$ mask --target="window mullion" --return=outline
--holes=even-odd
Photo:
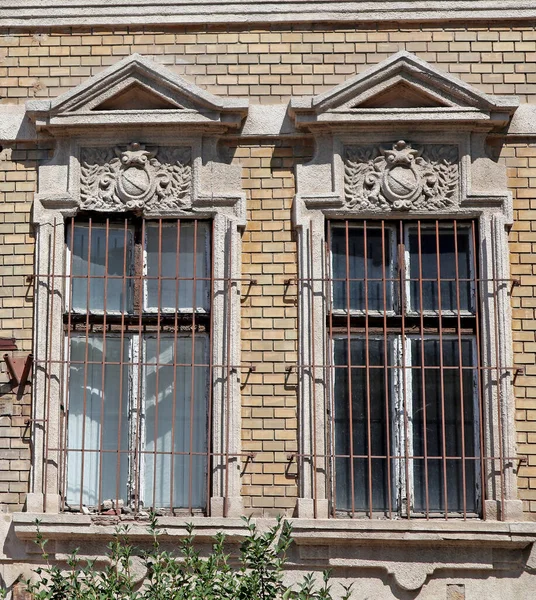
[[[404,231],[404,226],[402,221],[400,221],[399,228],[398,269],[400,292],[401,334],[401,360],[402,388],[402,399],[404,439],[404,472],[406,484],[405,505],[401,507],[402,511],[406,511],[407,518],[410,518],[412,499],[411,489],[407,486],[410,480],[409,449],[409,421],[407,401],[406,344],[406,309],[407,305],[406,290],[406,277]]]

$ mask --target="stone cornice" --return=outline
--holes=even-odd
[[[362,1],[328,0],[313,2],[305,0],[293,0],[282,2],[271,0],[262,0],[255,2],[236,0],[229,2],[225,0],[206,1],[202,0],[116,0],[104,3],[99,0],[4,0],[0,9],[0,27],[32,28],[78,26],[142,25],[146,26],[157,25],[224,23],[230,24],[257,23],[344,22],[413,21],[462,20],[532,19],[536,17],[536,6],[532,0],[509,0],[499,3],[495,0],[428,0],[384,1],[376,0]]]

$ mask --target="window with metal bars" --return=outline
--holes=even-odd
[[[67,507],[102,508],[105,500],[119,500],[136,510],[146,507],[203,512],[207,508],[210,489],[211,352],[212,264],[212,223],[206,220],[162,219],[151,220],[129,216],[122,218],[103,218],[72,219],[66,230],[66,266],[68,272],[64,318],[66,403],[63,430],[62,496]]]
[[[480,515],[484,483],[482,424],[482,402],[479,328],[476,223],[472,221],[448,220],[389,221],[385,220],[328,221],[329,277],[330,295],[326,319],[331,367],[331,408],[332,500],[334,513],[356,516],[475,516]]]

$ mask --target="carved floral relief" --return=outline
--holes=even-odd
[[[125,211],[130,210],[146,212],[179,209],[190,204],[191,175],[191,150],[186,147],[162,147],[151,149],[137,143],[132,143],[126,148],[104,148],[94,147],[81,149],[80,164],[81,179],[80,196],[80,207],[84,210],[107,211]]]
[[[398,141],[389,148],[378,146],[354,146],[346,148],[345,161],[345,190],[346,206],[351,209],[408,211],[413,210],[436,210],[445,209],[457,203],[459,181],[458,148],[453,145],[428,145],[415,148],[404,141]]]

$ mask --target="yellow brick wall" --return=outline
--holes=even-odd
[[[244,287],[242,307],[242,381],[243,452],[253,452],[255,458],[247,464],[243,477],[243,489],[246,510],[253,515],[274,515],[286,512],[292,514],[296,497],[296,460],[289,461],[289,456],[298,451],[297,430],[297,390],[296,385],[297,329],[296,285],[285,282],[297,276],[296,244],[291,226],[291,206],[295,190],[294,171],[296,163],[310,157],[312,150],[311,145],[299,143],[290,145],[279,142],[271,144],[254,143],[242,144],[236,149],[235,158],[243,167],[243,185],[247,198],[247,226],[243,238],[243,277],[257,280],[255,285]],[[255,367],[255,371],[247,372],[249,362]]]
[[[48,151],[29,144],[20,144],[4,148],[0,153],[0,338],[15,338],[18,351],[10,352],[12,358],[24,358],[32,349],[33,284],[27,277],[34,272],[33,261],[33,239],[29,221],[36,179],[36,166],[39,160],[46,158]],[[30,428],[27,422],[30,416],[30,386],[26,387],[23,393],[13,393],[8,382],[5,365],[2,365],[0,376],[0,400],[8,403],[8,407],[0,417],[0,506],[5,505],[11,510],[21,510],[28,484],[30,450]]]
[[[252,103],[285,103],[290,96],[319,94],[403,48],[490,94],[518,94],[523,101],[536,102],[536,26],[482,24],[468,29],[460,25],[323,27],[296,26],[249,29],[213,27],[152,31],[136,28],[112,31],[64,29],[60,32],[9,33],[0,34],[0,103],[22,103],[29,98],[56,97],[133,51],[146,55],[214,94],[249,97]],[[287,371],[297,360],[297,336],[296,285],[285,286],[285,280],[296,276],[297,258],[290,213],[295,184],[293,176],[295,164],[309,157],[312,151],[309,141],[278,142],[229,140],[236,162],[243,166],[243,186],[247,195],[248,225],[243,237],[243,274],[257,279],[257,285],[243,288],[242,319],[243,365],[255,364],[255,372],[242,371],[243,448],[256,454],[244,469],[243,490],[247,510],[255,515],[291,512],[296,498],[296,462],[288,463],[288,456],[297,450],[297,406],[296,371]],[[528,464],[520,469],[519,488],[526,510],[536,519],[536,348],[534,309],[536,305],[536,195],[536,149],[522,143],[506,145],[502,153],[509,169],[509,185],[515,193],[516,222],[511,234],[512,274],[521,277],[521,286],[514,290],[514,335],[516,364],[526,366],[526,375],[516,378],[517,427],[521,453],[529,455]],[[32,289],[25,276],[32,272],[32,242],[29,221],[38,161],[48,157],[48,149],[22,144],[4,149],[0,155],[0,337],[16,337],[20,353],[31,351]],[[28,396],[15,400],[3,383],[0,398],[14,400],[13,416],[0,416],[0,501],[16,511],[23,504],[29,454],[25,418],[29,413]]]
[[[528,456],[527,464],[520,466],[518,479],[519,495],[524,502],[524,508],[536,521],[536,312],[536,146],[525,143],[511,144],[502,151],[508,170],[510,188],[514,195],[514,225],[510,234],[511,273],[513,278],[519,278],[520,285],[512,288],[513,334],[515,366],[525,368],[525,374],[516,376],[515,381],[516,425],[519,454]]]
[[[525,102],[536,96],[536,25],[502,24],[490,23],[467,28],[462,25],[408,26],[393,25],[341,27],[299,25],[286,28],[245,29],[208,27],[195,29],[178,28],[155,31],[132,28],[109,31],[85,29],[56,32],[8,33],[0,36],[0,96],[3,102],[21,102],[30,97],[55,97],[123,57],[135,52],[147,55],[216,94],[250,97],[253,102],[276,103],[286,100],[292,95],[308,95],[321,93],[352,75],[402,49],[411,51],[421,58],[458,76],[463,80],[490,94],[518,94]]]

